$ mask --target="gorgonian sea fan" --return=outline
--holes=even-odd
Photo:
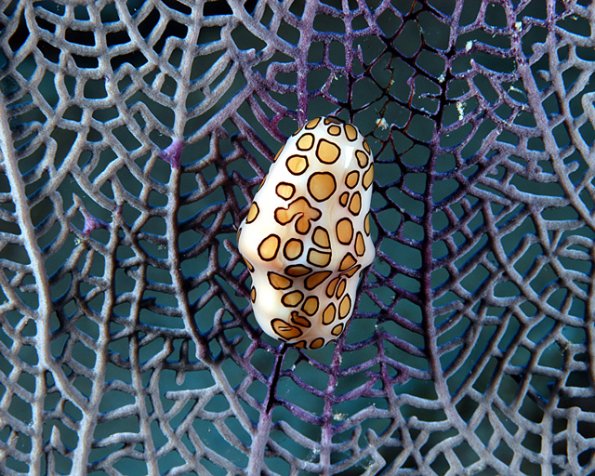
[[[0,8],[0,471],[4,474],[337,474],[588,474],[593,472],[594,211],[594,8],[591,1],[515,0],[240,2],[148,1],[120,2],[2,2]],[[337,342],[315,351],[286,347],[264,335],[255,322],[249,302],[249,275],[235,246],[235,234],[278,148],[309,118],[332,115],[357,126],[375,155],[375,180],[370,225],[378,256],[364,277],[350,323]]]

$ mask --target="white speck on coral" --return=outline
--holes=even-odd
[[[465,105],[463,102],[459,101],[457,101],[456,104],[456,106],[458,114],[458,119],[463,121],[465,109]]]
[[[333,415],[333,419],[336,421],[343,421],[347,416],[347,414],[345,413],[334,413]]]
[[[467,40],[465,47],[465,51],[468,52],[470,51],[473,45],[473,41],[469,40],[468,42]]]
[[[509,88],[509,92],[515,92],[523,94],[523,90],[520,89],[513,85],[512,84]]]
[[[376,126],[384,130],[388,129],[388,123],[384,117],[383,117],[376,120]]]

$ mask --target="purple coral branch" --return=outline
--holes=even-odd
[[[94,230],[99,229],[106,229],[109,227],[108,223],[98,218],[93,215],[85,208],[81,207],[80,211],[83,216],[84,220],[84,224],[82,232],[84,236],[89,236]]]
[[[159,152],[159,157],[171,166],[172,168],[179,169],[181,165],[181,156],[184,146],[184,142],[180,139],[175,138],[172,142],[168,147]]]

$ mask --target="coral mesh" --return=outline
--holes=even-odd
[[[0,9],[0,473],[5,474],[281,474],[589,474],[594,472],[594,243],[595,39],[592,3],[584,0],[275,1],[120,1],[108,2],[2,1]],[[305,119],[326,113],[353,122],[365,134],[377,161],[371,228],[378,254],[361,287],[354,317],[338,343],[316,352],[285,347],[263,335],[251,314],[248,273],[237,252],[235,231],[279,146]]]

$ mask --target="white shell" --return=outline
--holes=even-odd
[[[374,260],[375,250],[370,234],[369,214],[374,170],[371,151],[363,137],[355,127],[334,117],[324,117],[311,120],[293,135],[280,150],[238,231],[239,249],[252,275],[251,298],[256,319],[261,327],[268,335],[300,347],[319,348],[340,336],[352,314],[361,273]]]

